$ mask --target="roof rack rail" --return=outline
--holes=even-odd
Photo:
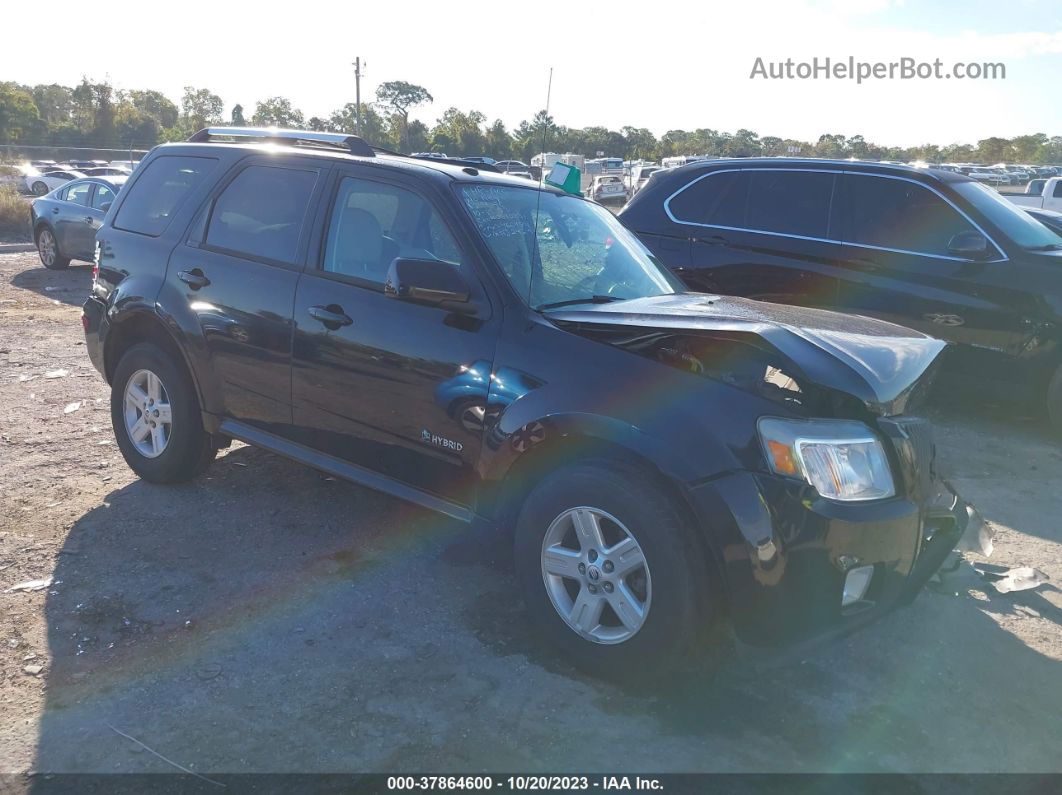
[[[337,133],[258,127],[209,127],[200,130],[189,137],[188,142],[209,142],[218,139],[257,139],[264,142],[272,142],[293,145],[339,149],[359,156],[374,157],[373,148],[360,137],[343,133]]]

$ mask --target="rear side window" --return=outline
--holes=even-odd
[[[669,205],[672,215],[679,221],[697,224],[742,228],[744,223],[749,181],[749,172],[727,171],[711,174],[694,182],[672,198]]]
[[[1058,198],[1062,198],[1062,181],[1055,183],[1053,191],[1053,197]],[[1041,187],[1041,193],[1044,191]]]
[[[294,264],[303,223],[317,177],[317,172],[268,166],[251,166],[242,170],[219,195],[211,213],[204,242],[208,246],[236,254]]]
[[[160,156],[151,162],[130,188],[130,194],[122,204],[114,221],[115,228],[155,237],[163,233],[190,193],[217,164],[217,160],[213,158],[178,156]]]
[[[764,170],[747,172],[750,177],[745,227],[754,230],[818,238],[827,238],[830,205],[833,191],[834,177],[833,173]]]
[[[871,176],[846,175],[847,193],[846,206],[849,220],[844,238],[848,242],[889,249],[945,256],[949,255],[949,243],[954,236],[962,232],[976,231],[972,225],[947,202],[935,193],[919,184],[905,180]]]
[[[92,183],[86,182],[81,182],[69,186],[66,190],[65,197],[67,201],[81,205],[87,206],[89,202],[89,194],[91,193]]]

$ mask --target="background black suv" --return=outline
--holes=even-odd
[[[1062,431],[1062,238],[991,189],[959,173],[867,162],[764,158],[699,162],[655,175],[621,213],[621,220],[693,289],[851,312],[889,320],[957,344],[948,355],[950,372],[976,379],[975,389],[993,386],[1009,395],[1022,393],[1041,409],[1046,406],[1056,427]]]
[[[466,521],[513,533],[518,589],[542,632],[593,673],[658,674],[711,647],[712,629],[724,614],[747,641],[774,642],[864,622],[916,594],[968,525],[968,508],[934,473],[930,427],[911,414],[943,343],[884,322],[687,292],[608,211],[584,199],[477,168],[375,153],[359,139],[330,134],[216,129],[151,151],[109,211],[97,238],[98,270],[83,314],[90,357],[112,385],[112,420],[122,454],[138,475],[157,482],[192,478],[232,439],[243,440]]]

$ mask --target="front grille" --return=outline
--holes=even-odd
[[[891,443],[899,465],[906,493],[918,501],[932,496],[933,482],[935,474],[935,458],[936,452],[931,423],[924,419],[915,417],[896,417],[878,420],[878,424]]]

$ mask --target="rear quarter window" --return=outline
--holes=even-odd
[[[218,164],[215,158],[184,156],[160,156],[151,162],[130,188],[130,193],[123,202],[114,221],[114,228],[155,237],[162,234],[191,192]]]

